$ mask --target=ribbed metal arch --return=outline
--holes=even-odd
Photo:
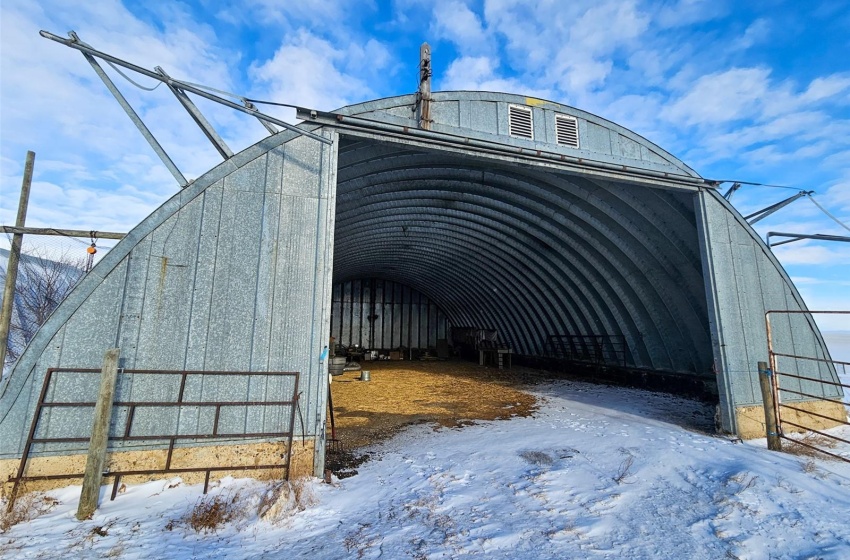
[[[489,262],[500,262],[506,255],[515,264],[523,264],[522,257],[533,251],[533,247],[528,241],[528,235],[520,231],[507,237],[496,237],[494,225],[483,217],[472,215],[455,218],[448,216],[433,217],[426,225],[415,221],[417,217],[400,209],[393,221],[384,221],[378,229],[370,225],[359,224],[358,229],[367,229],[380,240],[404,227],[415,232],[422,230],[437,232],[444,239],[449,240],[466,249],[469,244],[473,253],[489,255]],[[584,318],[589,315],[587,299],[576,304],[571,293],[565,291],[565,297],[557,299],[550,289],[542,272],[555,276],[552,261],[546,257],[537,260],[538,266],[524,268],[525,274],[518,275],[519,267],[504,267],[505,273],[515,276],[517,284],[522,284],[536,304],[534,310],[545,323],[552,326],[551,332],[584,332],[590,329]],[[570,310],[566,314],[557,312],[559,305],[564,305]],[[354,236],[362,232],[353,229]],[[372,258],[382,258],[379,253]],[[346,261],[347,268],[353,263]]]
[[[364,212],[371,215],[375,213],[368,210],[368,208],[364,208]],[[504,229],[505,228],[510,229],[510,224],[505,223],[507,224],[503,224]],[[433,205],[433,203],[426,203],[425,206]],[[585,284],[589,283],[588,282],[585,278]]]
[[[449,236],[452,231],[459,249],[465,249],[464,254],[488,253],[491,257],[486,261],[488,266],[503,261],[506,255],[511,259],[510,266],[497,267],[489,271],[490,276],[506,273],[513,274],[518,270],[525,271],[519,280],[526,283],[525,289],[538,292],[546,301],[538,307],[543,309],[540,317],[545,317],[546,309],[555,316],[568,319],[574,329],[565,331],[554,320],[548,323],[557,325],[548,332],[586,332],[600,322],[597,313],[607,311],[607,308],[593,309],[591,300],[585,297],[578,284],[567,277],[568,285],[561,284],[564,279],[556,274],[558,263],[553,263],[547,256],[537,254],[528,234],[519,230],[510,230],[508,236],[496,235],[505,224],[483,216],[454,210],[451,216],[445,215],[433,217],[431,223],[441,224],[440,233]],[[363,226],[381,240],[376,245],[375,253],[368,256],[369,261],[379,263],[385,258],[382,253],[393,230],[398,231],[418,215],[408,207],[396,207],[397,222],[384,223],[377,232],[372,224]],[[558,313],[563,306],[568,307],[568,313]],[[575,303],[573,297],[578,296],[582,301]],[[581,321],[581,328],[576,324],[576,320]],[[543,343],[539,341],[534,345],[539,347]],[[458,271],[451,271],[456,276]]]
[[[711,355],[694,214],[688,194],[506,165],[375,142],[341,142],[339,154],[334,281],[375,276],[408,284],[434,300],[454,323],[496,328],[523,354],[541,354],[548,334],[623,334],[626,338],[632,366],[705,373],[710,369]]]
[[[549,289],[563,298],[570,298],[572,294],[594,289],[600,283],[592,281],[591,277],[581,275],[592,270],[591,266],[577,262],[584,257],[580,256],[573,257],[573,264],[570,268],[562,253],[553,252],[548,254],[549,258],[562,259],[555,266],[549,269],[549,275],[544,281]],[[487,221],[486,225],[494,234],[492,239],[497,244],[511,243],[513,236],[520,234],[526,234],[529,240],[539,241],[524,230],[512,229],[512,225],[500,211],[488,211],[482,206],[470,206],[466,208],[456,208],[452,212],[459,216],[451,225],[466,235],[470,223],[477,218]],[[589,301],[596,305],[593,311],[584,313],[579,316],[585,319],[585,325],[593,329],[599,329],[600,325],[608,322],[602,317],[606,315],[612,330],[619,324],[613,320],[610,307],[600,305],[602,300],[600,294],[590,294]],[[526,262],[520,261],[513,263],[517,270],[524,270],[527,275],[533,270],[538,271],[542,270],[541,259],[546,256],[540,253],[534,243],[526,242],[520,253],[526,258]],[[378,211],[390,214],[409,211],[410,207],[427,209],[435,204],[432,200],[416,201],[409,200],[400,202],[387,202],[388,207],[383,207]],[[571,276],[577,276],[566,290],[558,281],[561,275],[559,271],[567,273]],[[501,274],[498,269],[490,274]],[[384,237],[382,242],[386,243],[389,238]],[[465,281],[474,281],[474,279],[465,279]],[[452,270],[453,275],[459,273]],[[559,243],[553,239],[552,243]]]
[[[464,255],[464,259],[476,265],[476,270],[484,270],[501,293],[515,294],[519,304],[522,308],[533,311],[541,320],[541,325],[552,324],[554,318],[549,315],[552,309],[540,301],[540,292],[529,288],[527,283],[528,279],[515,273],[512,266],[498,267],[498,263],[503,263],[507,260],[516,261],[512,254],[509,259],[492,249],[492,244],[470,243],[471,237],[462,238],[458,230],[447,230],[445,238],[433,241],[427,248],[417,249],[416,255],[411,255],[407,252],[399,253],[389,250],[377,243],[364,248],[364,258],[371,260],[377,258],[426,258],[418,251],[427,250],[435,250]],[[523,346],[536,351],[542,350],[541,340],[544,334],[538,329],[534,332],[522,332],[524,342]],[[525,330],[531,325],[515,312],[514,305],[504,307],[505,312],[510,315],[510,320]],[[454,325],[453,312],[456,307],[450,295],[447,303],[443,303],[440,297],[432,298],[442,307],[453,311],[446,311]],[[445,276],[434,280],[441,285],[449,281],[445,289],[451,289],[452,284],[459,286],[466,285],[462,280]],[[438,264],[433,255],[428,255],[427,259]],[[376,232],[379,235],[387,231],[385,228]],[[428,287],[434,286],[434,282],[429,282]],[[464,299],[475,298],[474,294]],[[516,344],[521,340],[512,340]],[[490,326],[485,323],[480,326]],[[459,322],[455,324],[469,324]]]

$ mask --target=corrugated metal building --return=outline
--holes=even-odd
[[[767,357],[764,314],[767,309],[805,309],[804,302],[780,264],[748,224],[715,189],[681,161],[631,131],[576,108],[515,95],[474,92],[434,93],[431,131],[416,128],[413,95],[366,102],[331,113],[302,114],[305,127],[332,141],[329,145],[284,130],[212,168],[145,219],[89,273],[36,336],[15,367],[0,397],[0,459],[20,456],[44,373],[50,367],[99,368],[105,348],[120,347],[125,368],[302,372],[299,436],[315,442],[315,470],[322,469],[327,383],[323,352],[331,335],[342,341],[376,347],[428,347],[447,336],[448,325],[496,329],[518,356],[543,357],[553,336],[598,335],[622,339],[625,371],[657,373],[693,382],[717,393],[722,429],[744,434],[743,419],[760,400],[755,364]],[[789,353],[827,358],[827,349],[810,314],[783,316],[774,326],[775,341]],[[203,395],[242,393],[268,399],[278,389],[249,383],[236,387],[208,383],[193,389]],[[141,382],[121,389],[137,397],[167,399],[174,389]],[[831,365],[808,362],[785,367],[827,379],[837,379]],[[53,410],[39,429],[46,434],[73,420]],[[80,380],[63,388],[69,398],[93,389]]]

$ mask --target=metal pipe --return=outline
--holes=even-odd
[[[788,437],[783,435],[782,438],[794,443],[814,450],[845,462],[850,462],[846,457],[830,452],[821,449],[799,440]],[[822,435],[826,435],[815,430],[808,430]],[[789,422],[790,425],[797,426],[793,423]]]
[[[766,243],[769,247],[773,247],[805,239],[810,239],[827,241],[850,242],[850,237],[846,236],[842,236],[822,234],[803,234],[776,232],[768,232],[766,239]],[[791,239],[771,244],[770,239],[772,237],[786,237]]]
[[[180,186],[184,188],[188,185],[188,181],[171,159],[114,83],[105,72],[92,55],[83,52],[84,56],[112,94],[128,116],[154,151],[177,181]],[[77,39],[76,35],[72,35],[76,41]]]
[[[741,188],[742,184],[740,182],[736,182],[731,185],[731,186],[723,196],[725,199],[730,201],[732,197],[737,190]]]
[[[171,84],[166,82],[167,86],[207,137],[216,149],[222,156],[226,160],[234,155],[232,151],[229,147],[203,115],[197,107],[185,93],[178,88]],[[157,66],[154,70],[166,78],[170,80],[170,77],[161,67]]]
[[[814,191],[800,191],[800,192],[790,197],[744,217],[750,225],[752,225],[765,218],[798,199],[804,196],[807,196],[814,193]]]
[[[153,79],[157,80],[216,102],[241,112],[248,114],[266,122],[275,124],[286,129],[330,145],[333,141],[281,120],[222,98],[185,82],[164,77],[157,73],[102,52],[82,44],[78,39],[66,39],[43,30],[39,33],[43,37],[65,45],[90,55],[123,67]]]
[[[607,177],[624,178],[633,182],[650,179],[654,179],[653,184],[658,186],[686,188],[703,187],[716,188],[716,182],[697,177],[637,168],[626,165],[613,164],[532,148],[526,148],[491,140],[481,140],[458,134],[431,131],[346,115],[305,109],[297,109],[298,118],[342,129],[360,129],[366,131],[370,129],[380,131],[384,136],[389,135],[409,140],[410,137],[417,137],[430,144],[454,148],[458,147],[483,153],[515,157],[533,161],[541,161],[556,165],[570,171],[588,174],[601,174]]]
[[[0,308],[0,372],[4,368],[10,331],[17,276],[23,237],[23,232],[17,232],[13,234],[10,253],[7,264],[2,304]],[[20,228],[24,227],[25,223],[34,167],[35,152],[29,150],[27,153],[16,221],[16,226]]]

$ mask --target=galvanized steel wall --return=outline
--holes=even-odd
[[[788,276],[771,252],[745,221],[718,192],[705,190],[695,196],[706,283],[713,346],[717,361],[723,425],[732,432],[735,426],[734,407],[762,404],[757,374],[757,362],[768,360],[765,313],[770,310],[806,310],[805,303]],[[789,354],[828,360],[828,351],[815,322],[809,314],[776,314],[771,316],[772,336],[776,351]],[[837,373],[830,363],[782,358],[779,370],[805,376],[838,382]],[[839,388],[818,383],[789,379],[782,382],[786,388],[829,398],[841,396]],[[792,396],[784,400],[797,400]]]
[[[296,422],[296,432],[312,436],[323,433],[326,381],[319,355],[327,344],[335,206],[336,144],[327,146],[308,138],[281,132],[219,165],[173,197],[129,233],[76,287],[36,336],[14,368],[0,398],[0,457],[19,456],[41,383],[48,367],[99,368],[105,348],[120,347],[123,368],[265,371],[298,371],[302,373],[300,422]],[[280,399],[282,389],[247,377],[224,385],[217,379],[204,380],[186,390],[200,398],[235,398]],[[175,388],[149,375],[119,386],[119,397],[152,400],[175,400]],[[74,429],[87,431],[91,425],[86,413],[52,410],[39,429],[42,436]],[[66,398],[91,399],[98,377],[64,375],[55,390]],[[280,414],[267,416],[248,410],[221,427],[236,432],[258,422],[267,430],[281,422]],[[147,419],[151,425],[177,422],[164,416]],[[139,431],[145,432],[145,419],[137,419]],[[337,138],[331,130],[323,132],[328,138]],[[195,418],[202,425],[208,419]]]

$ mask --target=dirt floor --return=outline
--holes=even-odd
[[[406,426],[418,423],[428,423],[448,427],[467,425],[478,420],[492,420],[529,415],[536,410],[536,398],[522,389],[539,376],[540,372],[526,368],[516,367],[501,370],[463,361],[366,361],[361,364],[363,369],[370,371],[370,381],[359,381],[361,371],[350,371],[334,377],[331,386],[336,433],[336,437],[346,451],[352,451],[387,439]]]

